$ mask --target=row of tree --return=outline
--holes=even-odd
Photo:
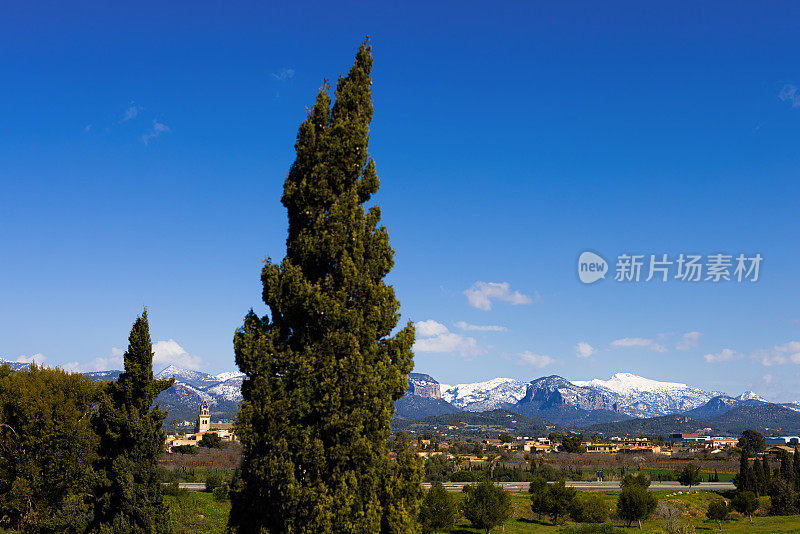
[[[113,533],[168,532],[167,512],[156,470],[156,459],[163,451],[164,436],[162,426],[166,413],[152,406],[157,395],[172,384],[172,380],[155,380],[152,371],[152,349],[146,310],[133,324],[124,358],[125,370],[115,382],[95,383],[80,374],[35,366],[15,372],[8,365],[0,367],[0,517],[7,526],[26,532]]]
[[[766,443],[763,435],[754,430],[746,430],[742,435],[738,443],[740,450],[740,465],[739,472],[733,479],[739,494],[748,494],[743,499],[750,499],[749,494],[755,496],[770,495],[770,503],[769,514],[774,515],[791,515],[800,513],[800,453],[796,445],[792,455],[785,449],[780,450],[780,466],[771,471],[767,455],[765,454],[758,458],[758,454],[764,451]]]

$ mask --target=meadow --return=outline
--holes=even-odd
[[[211,494],[200,492],[182,492],[179,496],[165,496],[171,515],[171,526],[176,534],[200,533],[207,534],[224,532],[228,511],[230,507],[229,501],[216,501]],[[709,502],[730,496],[706,491],[686,492],[656,492],[660,503],[656,515],[666,510],[666,505],[674,508],[681,514],[681,520],[694,526],[697,532],[720,532],[717,523],[705,518],[705,511]],[[513,534],[570,532],[571,528],[581,526],[569,521],[555,526],[547,520],[538,521],[530,510],[528,493],[512,493],[512,519],[506,522],[503,528],[497,528],[492,531]],[[734,513],[733,518],[722,522],[722,532],[735,533],[781,533],[800,532],[800,516],[777,517],[755,516],[752,523]],[[663,518],[644,521],[641,532],[666,533]],[[469,523],[462,518],[448,534],[475,534],[482,531],[470,528]],[[613,510],[618,493],[612,492],[597,492],[608,504],[609,510]],[[635,525],[630,528],[621,528],[617,531],[639,532]],[[762,498],[762,509],[768,506],[768,498]],[[621,522],[612,520],[608,524],[621,527]]]

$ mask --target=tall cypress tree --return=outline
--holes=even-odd
[[[347,76],[338,79],[333,106],[325,83],[297,134],[296,157],[285,182],[282,204],[287,208],[289,224],[286,256],[279,265],[268,260],[262,271],[263,299],[270,311],[264,318],[250,312],[234,336],[235,361],[246,376],[236,430],[243,445],[243,460],[233,499],[229,525],[243,533],[258,533],[263,528],[275,533],[346,533],[412,532],[419,489],[408,462],[391,462],[387,445],[394,402],[404,394],[413,362],[414,328],[410,322],[393,336],[389,336],[399,320],[399,303],[393,291],[383,280],[393,265],[393,253],[379,208],[363,206],[379,188],[375,165],[368,154],[369,126],[373,112],[371,96],[371,47],[363,43]]]
[[[796,490],[800,491],[800,453],[798,447],[799,446],[795,446],[793,454],[793,469],[795,488]]]
[[[762,469],[764,473],[764,481],[766,490],[764,493],[765,495],[768,491],[771,483],[772,476],[771,478],[771,472],[767,455],[765,454],[762,458]]]
[[[124,355],[124,371],[117,380],[106,385],[92,424],[100,438],[98,468],[99,482],[95,492],[95,507],[92,531],[119,534],[156,534],[169,532],[167,509],[163,502],[161,483],[156,472],[157,458],[163,451],[165,435],[162,426],[167,413],[156,406],[150,409],[159,393],[172,385],[175,379],[155,380],[152,369],[153,354],[146,309],[136,320],[130,332],[128,348]]]

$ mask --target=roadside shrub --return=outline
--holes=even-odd
[[[419,522],[424,533],[437,532],[441,530],[448,530],[453,527],[458,516],[458,506],[454,497],[445,489],[441,483],[435,483],[426,494],[421,503],[419,515]]]
[[[589,496],[575,499],[570,514],[573,520],[580,523],[602,523],[606,521],[608,517],[608,509],[603,499],[597,495],[589,495]]]
[[[721,500],[714,501],[709,503],[706,515],[709,519],[716,521],[721,531],[723,525],[720,523],[728,517],[728,508],[726,502]]]
[[[490,481],[484,480],[478,484],[464,487],[465,496],[462,502],[463,515],[469,520],[473,527],[488,532],[497,525],[501,525],[510,517],[511,505],[511,495],[501,487],[496,485]]]
[[[223,485],[223,480],[221,476],[216,472],[212,472],[207,475],[205,485],[205,490],[208,492],[212,492]]]
[[[175,481],[165,485],[163,491],[165,495],[176,496],[183,494],[187,492],[187,490],[181,489],[178,482]]]
[[[225,501],[229,499],[229,495],[230,489],[227,484],[223,484],[213,489],[212,493],[215,501],[221,502]]]

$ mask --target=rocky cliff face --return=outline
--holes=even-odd
[[[429,375],[417,373],[409,373],[409,386],[407,394],[433,399],[441,399],[442,397],[439,383]]]
[[[618,405],[607,396],[594,390],[578,386],[561,377],[554,375],[534,380],[528,384],[525,397],[519,401],[519,404],[535,404],[544,409],[555,406],[565,405],[587,410],[599,410],[618,411]]]

